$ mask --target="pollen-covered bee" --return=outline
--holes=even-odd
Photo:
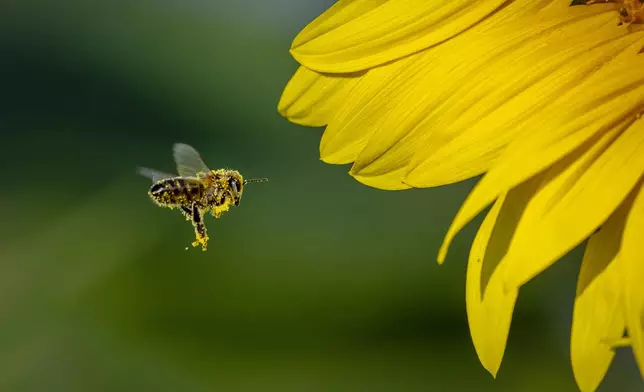
[[[178,175],[169,174],[144,167],[138,167],[138,173],[152,180],[153,184],[148,193],[151,199],[159,206],[180,210],[186,219],[192,222],[195,231],[196,241],[192,242],[193,247],[201,245],[203,251],[207,249],[208,236],[204,220],[205,214],[209,211],[217,219],[233,205],[239,206],[244,187],[248,183],[269,181],[265,178],[251,179],[245,180],[237,170],[225,169],[212,170],[206,165],[198,152],[192,147],[186,144],[176,143],[173,147],[173,156],[177,167]]]

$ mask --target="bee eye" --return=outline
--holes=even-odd
[[[230,188],[236,190],[238,193],[241,189],[241,187],[238,181],[234,179],[230,179],[228,183]]]

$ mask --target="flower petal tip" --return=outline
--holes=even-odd
[[[376,176],[364,175],[360,173],[360,170],[356,170],[355,166],[349,171],[349,175],[350,175],[359,182],[367,186],[383,190],[404,190],[412,188],[401,181],[391,181],[391,178],[386,178],[382,176]]]
[[[324,124],[320,124],[312,123],[306,119],[303,119],[299,117],[290,116],[285,114],[281,115],[288,121],[294,124],[305,127],[310,128],[318,128],[323,127],[326,125]]]
[[[350,163],[340,159],[339,158],[332,155],[325,155],[321,154],[319,158],[321,162],[328,164],[335,165],[341,165],[345,164]]]
[[[338,153],[329,153],[323,149],[320,149],[320,160],[325,163],[330,164],[339,165],[348,164],[353,161],[347,159],[346,154]]]
[[[496,380],[499,371],[502,359],[502,356],[497,358],[498,357],[488,355],[486,356],[480,356],[479,354],[479,359],[484,369]]]
[[[621,337],[623,338],[615,339],[604,339],[600,342],[610,347],[611,350],[615,350],[619,348],[631,347],[632,343],[630,337]]]
[[[287,117],[286,114],[289,105],[286,102],[284,95],[281,96],[276,108],[278,113],[279,114],[284,117]]]
[[[411,186],[418,188],[427,188],[435,186],[432,182],[428,186],[428,181],[421,179],[421,175],[426,177],[426,172],[422,172],[422,174],[418,174],[417,168],[412,168],[406,175],[404,181]]]
[[[287,114],[287,107],[281,105],[281,102],[280,105],[277,106],[277,113],[281,116],[290,121]]]
[[[404,177],[401,179],[401,183],[409,189],[420,188],[416,186],[408,181],[406,177]]]
[[[448,233],[441,244],[437,257],[437,264],[442,265],[446,259],[453,236],[452,237],[448,231]]]
[[[445,250],[441,249],[440,251],[439,249],[439,253],[436,260],[438,265],[442,265],[444,262],[446,258],[447,250]]]
[[[499,360],[495,360],[489,357],[486,360],[486,358],[479,355],[479,360],[484,369],[491,375],[493,379],[496,379],[500,368],[501,361]]]
[[[313,55],[301,53],[300,47],[299,47],[289,49],[290,54],[297,63],[313,71],[321,73],[348,73],[354,70],[350,69],[346,69],[342,68],[337,69],[332,67],[327,67],[321,66],[315,61],[316,57]]]

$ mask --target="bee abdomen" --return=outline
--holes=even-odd
[[[150,197],[158,204],[168,206],[181,206],[190,205],[194,202],[199,200],[203,197],[204,189],[203,185],[201,183],[192,181],[187,181],[183,178],[170,178],[159,181],[150,188],[149,193]]]

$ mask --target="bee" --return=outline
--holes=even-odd
[[[227,169],[210,170],[199,153],[192,147],[186,144],[176,143],[173,147],[173,157],[177,167],[178,175],[169,174],[144,167],[137,168],[138,173],[152,180],[153,184],[147,193],[154,203],[162,207],[180,210],[186,220],[191,221],[194,228],[196,240],[191,243],[193,247],[201,245],[203,251],[207,250],[208,236],[204,220],[204,216],[209,212],[217,219],[232,206],[239,206],[245,185],[249,183],[269,181],[267,178],[245,179],[237,170]]]

